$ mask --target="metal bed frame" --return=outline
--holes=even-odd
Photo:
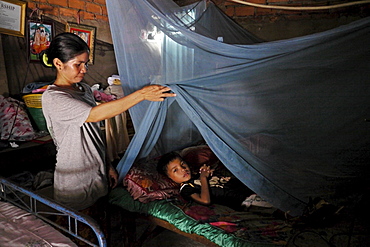
[[[91,246],[107,247],[107,243],[104,234],[95,220],[88,216],[82,214],[77,211],[63,207],[63,206],[50,199],[21,187],[4,178],[0,177],[0,199],[8,202],[30,213],[56,228]],[[97,239],[98,245],[80,236],[78,232],[78,227],[80,223],[91,228],[95,234]],[[62,217],[66,219],[67,227],[62,226],[47,218],[53,215]],[[51,210],[49,211],[42,211],[46,208]]]

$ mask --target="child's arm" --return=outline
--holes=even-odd
[[[201,188],[201,192],[200,194],[196,193],[192,194],[191,197],[193,200],[199,203],[207,205],[211,203],[210,196],[209,186],[208,181],[208,177],[213,174],[213,170],[211,170],[209,166],[203,165],[200,169],[200,178]]]

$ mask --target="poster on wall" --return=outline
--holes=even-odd
[[[52,23],[45,22],[29,21],[29,49],[30,61],[33,62],[40,62],[40,57],[47,48],[48,48],[53,37],[54,28]]]
[[[89,61],[89,65],[94,63],[94,51],[95,41],[96,31],[96,27],[84,25],[73,23],[67,23],[66,28],[66,32],[70,32],[75,34],[82,38],[88,45],[90,49]]]
[[[0,33],[23,37],[25,33],[25,22],[26,6],[26,2],[16,1],[18,0],[0,0]]]

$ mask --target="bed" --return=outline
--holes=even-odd
[[[273,207],[260,207],[255,205],[243,210],[236,211],[223,205],[215,205],[205,206],[183,201],[178,193],[179,189],[173,182],[157,173],[156,168],[158,158],[146,160],[140,160],[136,162],[126,175],[122,186],[115,188],[109,195],[109,201],[113,208],[120,211],[125,246],[140,246],[153,237],[164,228],[185,236],[208,246],[237,247],[288,246],[339,246],[344,242],[343,237],[348,237],[348,241],[352,242],[352,246],[365,246],[361,243],[369,243],[366,227],[353,221],[353,217],[348,209],[339,208],[324,201],[314,199],[302,216],[293,217]],[[188,164],[192,164],[193,170],[199,171],[198,167],[206,163],[215,169],[215,177],[227,177],[232,175],[217,158],[207,145],[198,145],[178,151]],[[133,227],[138,218],[148,220],[148,229],[142,234]],[[221,179],[217,180],[213,177],[210,181],[210,186],[222,186]],[[354,228],[354,232],[347,230]]]
[[[202,216],[203,220],[194,218],[187,213],[178,205],[166,200],[158,200],[147,203],[143,203],[132,199],[132,197],[125,188],[121,187],[112,190],[110,202],[121,210],[124,233],[126,243],[135,243],[140,245],[152,236],[159,227],[165,228],[199,242],[207,246],[286,246],[291,234],[292,227],[283,220],[274,218],[271,213],[255,212],[236,212],[230,209],[226,209],[220,205],[213,205],[213,208],[206,209],[206,207],[197,205],[193,207],[193,214],[195,209],[200,209],[207,214]],[[131,227],[135,224],[135,220],[140,217],[145,219],[150,223],[147,231],[140,236],[136,236],[135,228]],[[244,226],[248,224],[250,225],[249,230]],[[209,211],[212,215],[207,215]],[[244,224],[239,224],[244,220]]]
[[[0,177],[0,246],[78,246],[80,242],[85,246],[106,246],[106,240],[104,235],[95,221],[91,218],[76,211],[67,208],[35,192],[26,189],[5,178]],[[80,229],[88,227],[95,233],[96,239],[87,239],[81,236]]]
[[[157,158],[144,161],[139,161],[133,166],[125,177],[123,185],[111,191],[109,197],[110,203],[121,212],[125,240],[126,244],[135,243],[141,245],[145,240],[151,237],[161,228],[170,230],[209,246],[285,246],[291,237],[292,225],[282,215],[276,216],[277,208],[252,207],[244,211],[237,211],[222,205],[203,206],[195,203],[184,202],[178,194],[179,188],[169,180],[156,172]],[[218,160],[207,145],[199,145],[181,151],[182,156],[188,164],[193,164],[193,168],[205,164],[210,165],[216,169],[216,176],[212,178],[210,182],[212,186],[220,186],[215,177],[232,176]],[[146,219],[149,223],[148,230],[140,236],[136,236],[136,230],[132,227],[138,217]]]

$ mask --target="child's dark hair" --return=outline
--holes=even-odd
[[[182,158],[179,153],[175,152],[169,152],[171,153],[164,154],[159,160],[157,164],[157,169],[158,173],[162,174],[163,175],[167,176],[167,167],[170,162],[176,159],[178,159],[182,160]]]
[[[47,57],[47,61],[43,61],[53,66],[53,62],[54,58],[58,58],[64,63],[85,52],[90,53],[90,50],[86,42],[76,35],[72,33],[65,32],[57,35],[51,42],[49,48],[44,52]]]

